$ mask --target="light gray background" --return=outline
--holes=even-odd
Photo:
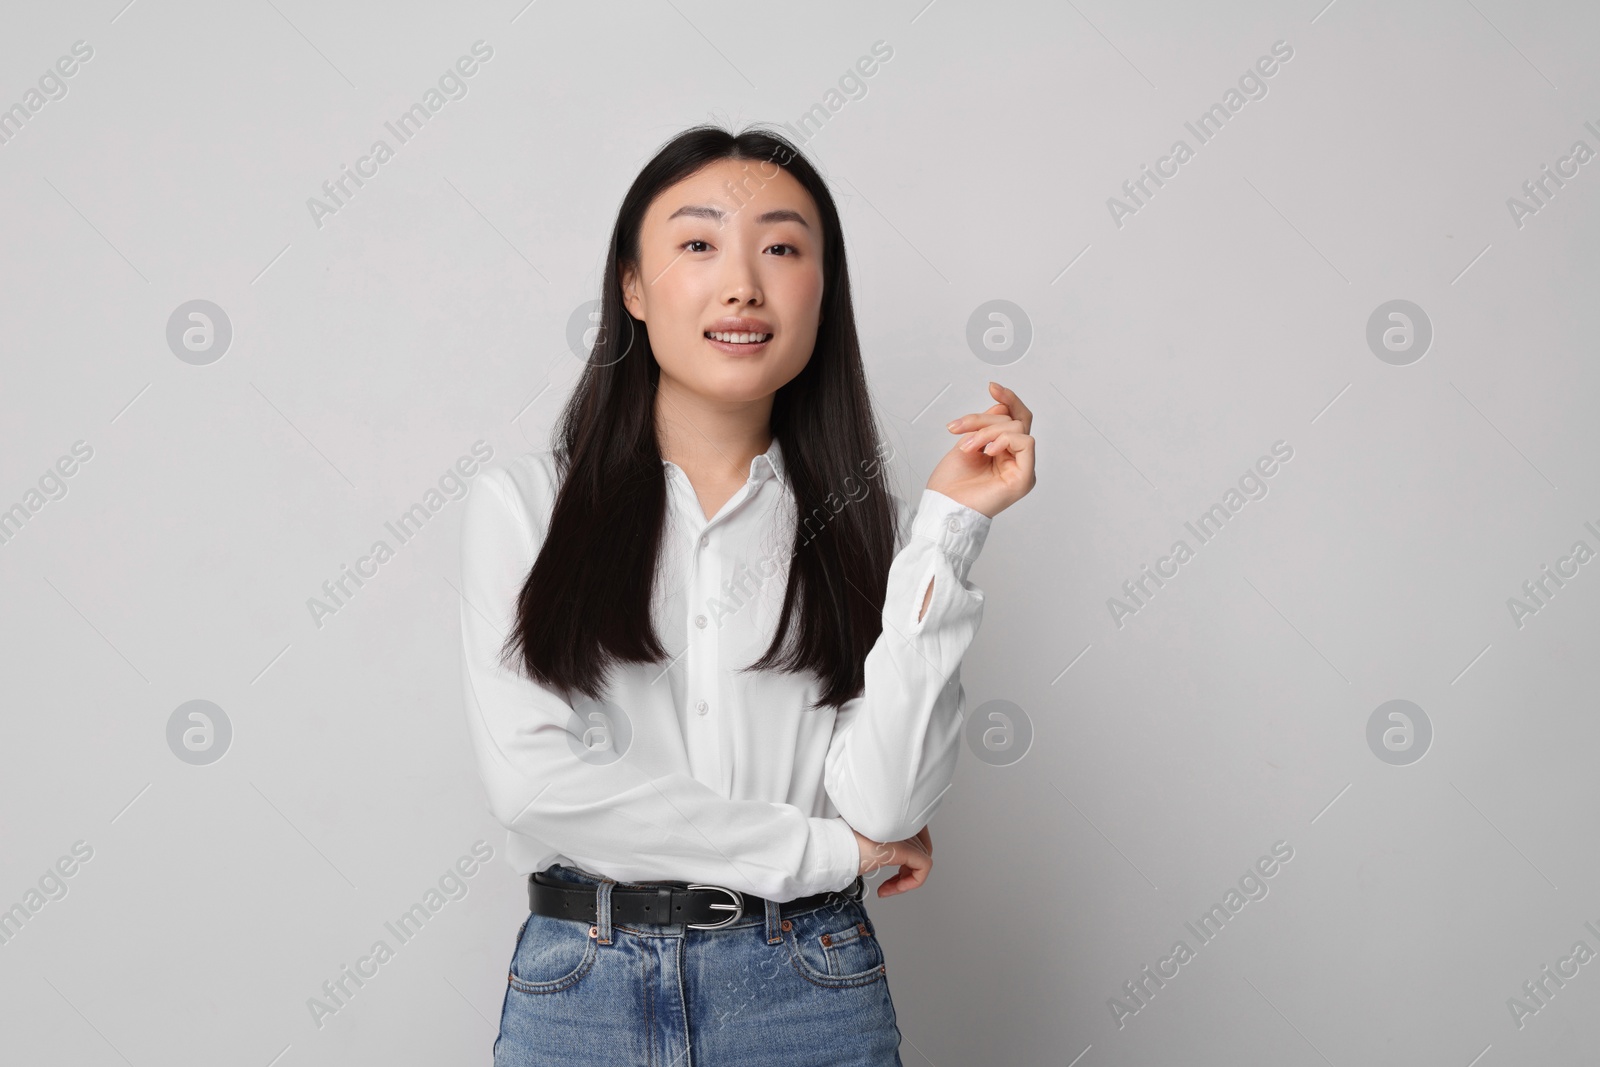
[[[0,907],[15,903],[80,839],[95,853],[0,953],[0,1058],[21,1064],[486,1064],[525,898],[483,804],[464,734],[457,657],[458,500],[451,500],[320,628],[306,602],[365,551],[480,438],[502,458],[540,445],[581,367],[564,344],[569,315],[597,293],[605,242],[624,188],[658,145],[688,124],[797,120],[881,39],[894,54],[805,144],[840,200],[871,382],[912,489],[952,443],[945,421],[987,406],[990,376],[1018,390],[1036,413],[1039,487],[997,521],[971,579],[987,594],[986,620],[963,669],[969,715],[1010,700],[1034,732],[1025,756],[1000,767],[966,753],[934,829],[936,869],[925,889],[868,906],[883,931],[907,1064],[1592,1064],[1600,1044],[1600,963],[1590,963],[1519,1029],[1506,1002],[1581,940],[1600,952],[1595,776],[1600,563],[1590,562],[1520,628],[1506,602],[1600,523],[1594,408],[1600,162],[1592,162],[1519,228],[1505,202],[1600,124],[1597,9],[1575,2],[927,4],[535,4],[110,3],[5,5],[0,103],[9,107],[78,39],[95,54],[0,152],[4,270],[0,293],[0,506],[11,508],[80,439],[94,454],[0,551],[5,717]],[[320,1030],[305,1004],[481,838],[497,857]],[[305,204],[481,38],[494,56],[338,213],[315,226]],[[1281,440],[1295,453],[1213,541],[1120,629],[1106,605]],[[1115,225],[1105,203],[1158,157],[1280,39],[1295,55],[1135,216]],[[1368,748],[1368,717],[1397,697],[1422,707],[1435,733],[1423,760],[1393,767]],[[1423,307],[1435,336],[1424,358],[1395,367],[1367,347],[1368,316],[1394,298]],[[1020,305],[1035,334],[1025,355],[994,368],[966,346],[968,316],[993,298]],[[168,749],[167,719],[194,698],[222,706],[234,733],[221,761],[193,767]],[[168,316],[194,298],[224,308],[234,339],[220,361],[191,366],[167,347]],[[1280,840],[1295,852],[1210,945],[1185,930]],[[1120,1028],[1107,1002],[1182,937],[1196,957]]]

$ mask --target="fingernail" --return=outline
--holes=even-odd
[[[958,420],[954,420],[947,424],[947,430],[954,431],[958,426],[961,420],[957,419]]]

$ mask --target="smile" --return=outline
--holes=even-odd
[[[740,353],[749,353],[760,349],[772,339],[773,333],[758,333],[707,331],[703,336],[714,346],[725,351]]]

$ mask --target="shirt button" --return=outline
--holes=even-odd
[[[695,621],[696,626],[703,629],[707,623],[707,619],[705,615],[701,614],[696,616]]]
[[[703,699],[696,704],[697,713],[702,716],[706,715],[708,711],[708,705]]]
[[[703,535],[700,539],[699,543],[701,547],[707,547],[709,543],[709,535]]]
[[[961,523],[960,519],[953,515],[948,518],[947,523],[948,528],[953,532],[959,531],[961,528]]]

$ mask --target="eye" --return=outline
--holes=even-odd
[[[694,251],[699,251],[699,249],[690,249],[690,245],[703,245],[709,248],[708,243],[702,240],[696,239],[684,243],[681,247],[687,250]]]
[[[795,246],[788,244],[777,244],[769,247],[771,248],[785,248],[789,249],[789,255],[798,254],[798,250]]]

